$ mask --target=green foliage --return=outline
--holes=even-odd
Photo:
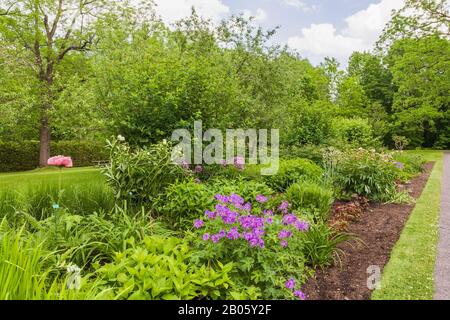
[[[448,40],[435,37],[428,37],[420,39],[405,39],[395,42],[391,48],[387,59],[393,76],[393,81],[398,89],[395,94],[393,107],[394,115],[394,133],[408,138],[410,147],[430,147],[449,148],[450,126],[449,110],[450,100],[448,93],[450,89],[450,62],[447,58],[450,54],[450,44]]]
[[[321,178],[323,171],[321,168],[310,160],[306,159],[293,159],[289,160],[281,160],[280,163],[278,172],[274,175],[264,177],[266,184],[275,190],[279,191],[283,191],[287,189],[290,185],[300,180],[305,178],[309,178],[313,180],[317,180]]]
[[[20,142],[0,141],[0,172],[23,171],[37,168],[39,164],[39,142],[35,141],[22,141]],[[75,167],[91,166],[94,165],[94,161],[101,161],[107,159],[107,155],[103,146],[103,144],[89,141],[60,141],[51,143],[55,155],[63,154],[72,157]]]
[[[46,289],[48,274],[49,270],[45,267],[45,258],[47,254],[44,249],[44,244],[42,240],[26,233],[23,228],[17,229],[9,229],[5,219],[0,224],[0,280],[2,284],[0,288],[0,300],[21,300],[40,299],[44,298],[47,292]]]
[[[291,106],[286,111],[286,119],[282,115],[279,120],[284,122],[279,124],[282,129],[280,138],[283,145],[295,145],[299,146],[306,145],[316,145],[326,143],[330,135],[330,131],[332,119],[332,109],[329,103],[321,102],[317,102],[311,105],[308,101],[301,100],[299,101],[293,101]]]
[[[255,197],[260,194],[269,196],[275,193],[266,183],[260,181],[240,179],[234,180],[227,180],[217,179],[212,181],[211,182],[210,187],[214,194],[237,194],[244,198],[245,201],[249,202],[254,201]]]
[[[115,207],[113,211],[94,213],[83,216],[74,214],[66,209],[59,209],[54,211],[52,216],[42,221],[38,221],[26,213],[21,213],[32,229],[44,238],[50,240],[45,244],[48,249],[58,253],[59,259],[68,261],[88,270],[94,262],[111,262],[116,252],[126,249],[126,239],[133,238],[140,242],[147,236],[157,234],[163,236],[168,236],[172,234],[161,223],[154,220],[143,210],[133,214],[127,207]]]
[[[165,238],[153,236],[145,238],[139,246],[132,238],[128,242],[127,249],[117,254],[113,262],[100,267],[96,272],[98,278],[94,286],[101,290],[107,289],[104,298],[139,300],[159,299],[166,300],[183,300],[199,298],[217,299],[226,297],[226,292],[232,284],[229,274],[233,267],[232,263],[224,265],[218,263],[219,267],[215,269],[205,265],[198,267],[189,263],[191,252],[186,242],[176,238]]]
[[[390,154],[384,154],[375,152],[375,150],[366,150],[362,149],[347,151],[341,158],[337,165],[335,179],[336,186],[342,191],[345,196],[349,196],[355,193],[366,197],[372,200],[388,200],[391,195],[395,193],[396,181],[398,175],[398,171]]]
[[[116,200],[127,200],[131,203],[139,204],[149,202],[153,200],[163,193],[166,187],[178,180],[184,178],[188,173],[179,165],[173,163],[171,156],[172,149],[168,144],[162,143],[143,148],[138,148],[134,150],[125,143],[116,139],[111,142],[108,140],[108,147],[110,154],[110,162],[103,172],[109,184],[112,187]]]
[[[306,180],[294,184],[289,187],[286,192],[286,199],[291,204],[293,209],[298,211],[303,210],[313,213],[316,219],[323,222],[327,221],[331,206],[333,202],[333,191],[322,184],[315,182]]]
[[[292,159],[301,158],[308,159],[312,161],[317,164],[321,165],[323,161],[323,146],[317,145],[305,145],[300,147],[294,145],[290,146],[282,145],[280,148],[280,157],[284,159]]]
[[[344,254],[341,250],[337,248],[337,245],[350,239],[349,235],[335,231],[324,223],[312,225],[307,233],[302,234],[303,253],[307,263],[315,268],[318,267],[324,268],[332,264],[340,261],[340,254]]]
[[[211,209],[213,202],[213,191],[210,186],[201,183],[197,183],[191,180],[171,184],[166,190],[164,194],[157,199],[155,204],[156,212],[164,218],[169,220],[169,222],[176,227],[185,226],[191,227],[194,219],[202,215],[206,209]]]
[[[338,118],[333,121],[332,129],[335,139],[334,143],[338,146],[363,147],[373,147],[379,145],[378,141],[374,138],[373,130],[367,119],[357,118],[353,118],[349,119],[345,118]]]
[[[85,215],[99,210],[110,211],[114,208],[114,196],[111,189],[102,182],[93,182],[84,184],[80,186],[76,185],[61,185],[62,191],[57,184],[45,183],[28,188],[19,198],[17,210],[24,210],[34,217],[39,220],[44,219],[52,215],[53,211],[52,205],[56,203],[62,208],[68,209],[72,213],[80,215]]]

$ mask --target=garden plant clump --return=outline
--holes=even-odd
[[[264,29],[296,6],[299,13],[313,8],[300,1],[262,1],[253,18],[248,10],[236,10],[236,1],[208,0],[151,1],[77,0],[0,0],[0,299],[235,300],[292,300],[300,306],[304,300],[317,298],[368,299],[367,269],[389,275],[382,281],[396,287],[396,279],[402,279],[400,289],[383,289],[373,297],[390,297],[392,292],[408,291],[411,278],[412,297],[432,295],[432,268],[438,232],[439,205],[440,173],[445,172],[440,150],[450,150],[450,16],[448,0],[383,1],[357,13],[348,11],[350,30],[361,13],[370,21],[383,10],[391,13],[374,50],[341,54],[318,61],[316,52],[341,49],[323,45],[323,37],[307,38],[315,54],[294,37],[285,45],[276,44],[278,28]],[[421,278],[397,273],[405,261]],[[330,29],[313,22],[303,37]],[[421,200],[418,196],[430,177],[431,187]],[[399,246],[392,253],[393,268],[383,271],[398,240]],[[354,50],[361,49],[359,35],[352,34]],[[177,12],[164,9],[182,4]],[[349,5],[329,12],[342,13]],[[338,2],[327,1],[328,10]]]

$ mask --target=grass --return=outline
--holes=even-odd
[[[34,217],[38,219],[42,219],[47,217],[53,212],[52,205],[56,203],[76,214],[89,214],[101,209],[107,211],[111,210],[114,205],[114,201],[111,189],[106,184],[99,170],[94,168],[79,168],[67,169],[47,168],[28,172],[0,174],[0,218],[5,217],[11,218],[19,211],[26,211]]]
[[[399,240],[394,247],[391,253],[391,257],[383,272],[380,289],[373,292],[372,300],[433,300],[434,286],[433,274],[434,272],[438,235],[440,204],[441,182],[443,167],[443,155],[442,151],[420,150],[414,150],[407,153],[422,155],[426,161],[437,161],[426,186],[402,232]]]

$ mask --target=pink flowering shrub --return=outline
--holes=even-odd
[[[309,230],[309,223],[300,219],[295,215],[289,212],[289,204],[285,201],[277,208],[268,208],[269,199],[263,195],[257,195],[255,201],[247,202],[240,196],[234,193],[228,196],[217,194],[214,210],[206,210],[204,216],[195,220],[193,224],[195,238],[194,243],[197,248],[196,258],[201,262],[213,262],[218,260],[224,263],[235,262],[234,280],[243,288],[254,288],[257,294],[252,298],[256,298],[260,295],[266,299],[278,299],[295,298],[293,291],[285,286],[286,280],[290,278],[296,279],[301,284],[304,280],[309,271],[305,268],[302,253],[301,234]]]
[[[72,168],[73,166],[73,162],[71,157],[64,156],[60,155],[56,156],[55,156],[48,159],[47,164],[50,166],[64,167],[68,168]]]

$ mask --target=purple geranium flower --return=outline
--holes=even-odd
[[[203,167],[201,165],[197,165],[194,169],[195,174],[196,173],[200,173],[203,172]]]
[[[219,201],[219,202],[226,203],[228,202],[228,197],[225,196],[220,194],[216,194],[215,197],[215,199]]]
[[[281,241],[281,245],[284,249],[285,248],[288,246],[288,241],[284,240]]]
[[[228,239],[233,240],[237,239],[241,236],[240,235],[238,231],[237,227],[232,227],[234,228],[231,228],[227,235]]]
[[[194,222],[194,226],[197,230],[198,229],[202,227],[203,227],[204,223],[203,220],[199,219],[196,219]]]
[[[205,214],[208,218],[212,220],[216,218],[216,213],[212,211],[207,210],[206,209]]]
[[[286,288],[291,290],[295,288],[295,280],[292,278],[290,278],[290,279],[286,281],[285,286]]]
[[[268,198],[263,195],[260,194],[256,196],[256,201],[258,201],[260,203],[264,203],[268,201]]]
[[[279,206],[278,208],[281,212],[286,213],[287,213],[287,210],[289,206],[289,203],[287,201],[283,201]]]
[[[229,203],[230,201],[233,205],[238,206],[242,205],[245,201],[242,197],[236,194],[231,194],[229,198]]]
[[[305,221],[298,220],[294,225],[297,229],[297,230],[301,231],[305,231],[309,230],[309,223]]]
[[[214,243],[218,243],[220,239],[219,235],[215,234],[211,236],[211,241]]]
[[[300,290],[295,290],[294,292],[294,296],[295,296],[301,300],[306,300],[306,296],[305,293]]]
[[[205,242],[206,241],[210,239],[210,234],[209,233],[205,233],[202,238]]]
[[[291,225],[295,224],[298,220],[296,216],[293,214],[287,214],[289,215],[285,215],[282,220],[283,224],[287,225]]]
[[[288,230],[281,230],[278,235],[279,240],[280,239],[284,239],[289,238],[292,236],[292,232]]]

